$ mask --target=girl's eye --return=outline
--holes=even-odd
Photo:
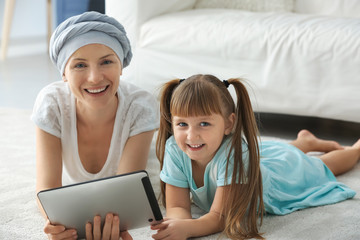
[[[203,127],[211,125],[207,122],[201,122],[200,125],[201,126]]]
[[[179,125],[177,126],[183,127],[187,126],[187,124],[183,122],[181,122],[177,124]]]

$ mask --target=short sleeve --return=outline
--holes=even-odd
[[[165,154],[164,158],[164,162],[162,170],[160,174],[160,179],[164,182],[171,185],[178,187],[185,188],[189,188],[189,185],[188,180],[186,174],[186,168],[183,161],[184,160],[179,152],[171,151],[171,149],[167,148]],[[168,143],[166,147],[169,147]]]
[[[159,107],[158,102],[153,94],[150,93],[129,82],[124,81],[120,81],[120,84],[118,93],[120,96],[120,101],[123,106],[122,115],[126,117],[126,121],[129,121],[129,137],[139,134],[143,132],[154,130],[159,128],[160,117],[159,111]]]
[[[154,96],[146,93],[134,101],[131,107],[132,109],[132,116],[133,120],[130,129],[130,136],[133,136],[143,132],[154,130],[159,128],[159,107],[157,102]]]
[[[60,111],[56,95],[54,91],[53,85],[49,85],[40,91],[36,99],[31,117],[31,119],[38,127],[46,132],[59,138],[61,137],[60,113]]]

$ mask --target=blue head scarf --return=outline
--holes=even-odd
[[[120,60],[123,68],[129,65],[132,57],[131,47],[124,28],[118,21],[111,17],[97,12],[84,12],[86,13],[71,17],[66,20],[57,27],[51,37],[49,49],[49,54],[52,61],[57,67],[62,75],[63,73],[67,62],[71,55],[78,49],[89,44],[102,44],[107,46],[113,50],[116,53]]]

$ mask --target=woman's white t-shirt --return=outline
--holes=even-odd
[[[62,183],[64,185],[106,177],[115,175],[118,168],[119,163],[126,141],[130,137],[141,133],[159,128],[159,110],[157,101],[153,95],[128,82],[121,81],[117,93],[119,101],[111,142],[106,162],[103,167],[98,173],[94,174],[87,172],[84,168],[79,157],[77,136],[76,109],[75,98],[66,82],[59,81],[51,84],[42,89],[38,95],[36,100],[31,118],[34,123],[41,129],[61,139],[63,168]],[[141,145],[138,150],[141,151]]]

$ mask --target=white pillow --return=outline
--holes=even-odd
[[[313,14],[330,16],[343,17],[349,17],[360,18],[360,0],[297,0],[294,7],[294,11],[298,13]]]
[[[294,0],[197,0],[196,5],[195,3],[195,8],[222,8],[239,9],[251,11],[264,12],[273,12],[284,11],[288,12],[293,11],[294,7]]]

